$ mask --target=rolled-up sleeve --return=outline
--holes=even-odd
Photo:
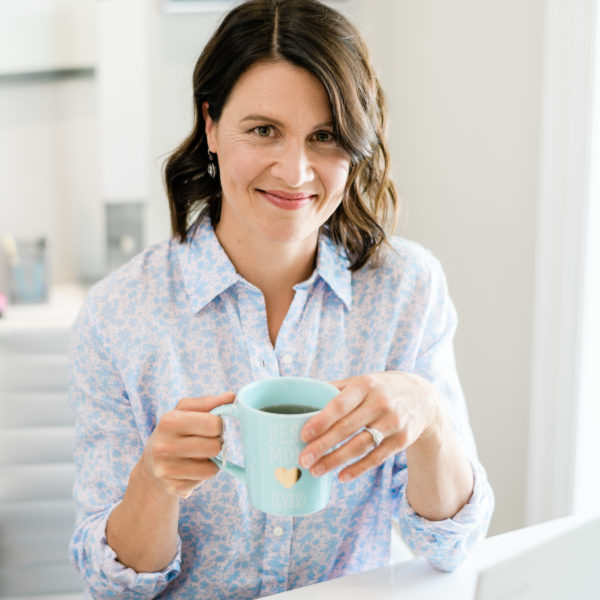
[[[452,518],[439,521],[431,521],[417,514],[410,505],[404,493],[398,495],[397,518],[403,539],[415,555],[422,556],[434,567],[443,571],[453,571],[462,563],[471,548],[485,536],[493,510],[494,502],[493,495],[482,467],[473,465],[474,488],[469,502]],[[403,465],[398,471],[396,481],[400,488],[405,489],[407,474],[407,468]]]
[[[456,311],[448,293],[445,277],[438,261],[429,253],[430,265],[428,272],[427,294],[422,314],[421,333],[416,351],[413,372],[430,381],[439,391],[444,407],[473,470],[474,488],[470,500],[453,518],[440,521],[430,521],[417,514],[408,502],[405,491],[408,476],[405,453],[399,454],[396,458],[394,466],[393,485],[398,492],[395,514],[404,540],[415,554],[423,556],[435,568],[446,571],[451,571],[457,568],[474,545],[485,536],[492,516],[494,505],[494,496],[485,471],[478,458],[474,438],[469,421],[466,404],[456,369],[453,340],[457,324]]]
[[[74,454],[76,469],[74,496],[76,508],[76,524],[70,547],[71,560],[82,575],[87,591],[95,599],[114,598],[125,599],[152,598],[160,594],[179,573],[181,559],[180,540],[176,556],[166,568],[157,573],[138,573],[119,562],[114,551],[106,542],[106,524],[113,508],[121,501],[126,489],[130,472],[142,454],[143,446],[122,380],[115,362],[106,348],[95,321],[93,300],[89,295],[73,328],[69,348],[70,403],[76,415]]]

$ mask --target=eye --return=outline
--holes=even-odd
[[[252,131],[256,133],[259,137],[268,137],[272,134],[273,128],[269,125],[261,125],[256,127],[252,130]]]
[[[332,132],[324,130],[320,130],[313,134],[313,138],[316,142],[323,143],[328,143],[336,141],[336,137]]]

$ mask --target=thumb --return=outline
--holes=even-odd
[[[334,381],[330,381],[331,384],[336,387],[341,391],[352,381],[353,377],[348,378]]]

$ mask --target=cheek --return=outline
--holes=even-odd
[[[332,162],[322,173],[322,179],[324,186],[327,191],[328,195],[340,199],[344,191],[349,174],[350,160],[345,159]]]
[[[255,179],[257,175],[261,172],[262,166],[260,158],[256,153],[249,152],[241,148],[230,149],[219,159],[219,166],[221,170],[221,178],[224,186],[230,184],[243,186]]]

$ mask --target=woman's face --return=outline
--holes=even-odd
[[[336,142],[327,94],[321,82],[308,71],[284,61],[256,63],[236,82],[217,123],[208,116],[207,103],[202,107],[209,149],[218,156],[219,173],[223,192],[221,217],[217,230],[218,234],[238,243],[248,243],[250,250],[254,243],[301,244],[304,249],[316,245],[318,230],[341,202],[350,167],[350,157]]]

